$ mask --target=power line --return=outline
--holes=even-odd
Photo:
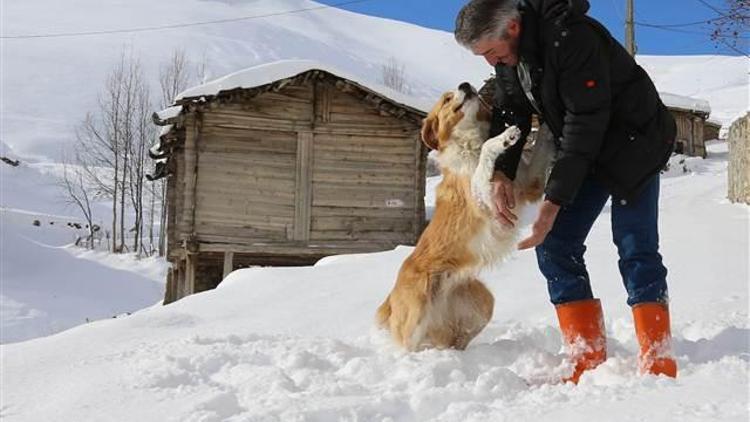
[[[208,21],[197,22],[137,28],[113,30],[90,31],[59,33],[0,36],[0,39],[25,39],[54,38],[101,35],[124,33],[133,33],[174,29],[197,26],[226,23],[248,20],[272,17],[338,7],[358,3],[368,2],[374,0],[352,0],[338,3],[313,7],[259,15],[253,15],[235,18],[231,18]]]
[[[707,19],[693,22],[674,24],[659,24],[643,22],[636,22],[636,24],[643,26],[655,27],[666,28],[671,28],[692,26],[699,25],[710,24],[710,23],[726,19],[725,17],[719,17],[715,18]]]
[[[731,19],[731,16],[730,16],[726,14],[722,11],[704,0],[696,0],[708,8],[712,10],[718,14],[722,17]]]
[[[748,53],[727,42],[725,38],[750,39],[750,37],[736,36],[715,36],[717,41],[721,42],[723,44],[728,48],[746,57],[750,57]],[[669,28],[652,25],[638,24],[638,25],[656,29],[666,30],[667,31],[708,36],[712,36],[713,34],[695,31],[689,31],[672,28]]]
[[[718,38],[731,38],[746,39],[750,39],[750,36],[744,36],[736,35],[738,36],[730,35],[715,35],[710,33],[698,31],[694,31],[681,29],[660,25],[656,25],[644,23],[636,22],[636,25],[655,29],[659,29],[667,31],[689,34],[693,34],[707,36],[714,36]]]

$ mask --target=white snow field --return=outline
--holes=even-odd
[[[404,247],[381,253],[328,257],[312,267],[247,269],[235,271],[215,290],[195,295],[169,305],[148,308],[127,317],[92,322],[49,337],[2,346],[1,417],[8,421],[471,421],[747,421],[750,354],[748,314],[748,207],[726,201],[726,143],[709,144],[709,159],[674,157],[670,171],[663,176],[661,210],[662,250],[669,272],[674,349],[681,369],[677,379],[637,375],[633,326],[618,273],[606,210],[592,230],[587,256],[595,293],[603,300],[610,358],[597,369],[585,374],[577,387],[554,382],[566,368],[553,309],[547,300],[545,283],[537,271],[533,251],[521,252],[483,277],[497,299],[493,321],[467,349],[405,353],[395,348],[386,334],[373,328],[373,312],[392,286],[400,263],[412,248]]]
[[[604,305],[610,359],[575,386],[555,383],[566,368],[556,320],[532,251],[520,252],[483,277],[497,299],[494,320],[466,351],[400,352],[372,323],[374,312],[391,287],[409,247],[374,254],[328,257],[312,267],[247,269],[234,272],[216,290],[195,295],[164,307],[158,305],[163,293],[164,263],[83,251],[68,246],[76,234],[64,224],[77,220],[75,210],[60,204],[52,180],[62,148],[73,142],[75,125],[94,107],[106,73],[126,50],[139,57],[149,77],[155,82],[159,67],[175,48],[183,48],[194,62],[206,61],[211,78],[281,59],[316,60],[377,85],[382,65],[392,58],[404,65],[410,97],[427,103],[465,79],[477,85],[491,72],[486,63],[457,46],[450,33],[333,9],[278,15],[282,12],[321,6],[308,0],[245,1],[235,0],[131,0],[127,2],[31,0],[0,3],[2,36],[151,27],[247,16],[276,15],[265,18],[168,30],[88,36],[0,40],[0,151],[23,162],[17,169],[0,163],[0,344],[0,369],[0,419],[10,421],[541,421],[747,421],[750,417],[750,324],[748,320],[749,207],[726,201],[727,144],[712,143],[706,160],[676,157],[662,181],[661,222],[662,250],[669,272],[674,347],[680,366],[679,379],[636,375],[634,330],[619,274],[606,210],[590,235],[587,259],[595,292]],[[710,106],[713,118],[725,124],[748,110],[748,58],[717,56],[638,56],[660,90],[685,103]],[[426,202],[430,208],[438,178],[430,178]],[[97,210],[97,221],[109,216],[104,204]]]
[[[89,321],[135,311],[160,301],[163,296],[166,265],[163,260],[151,259],[135,260],[133,255],[116,256],[100,252],[88,251],[70,246],[78,235],[85,235],[86,231],[69,227],[68,223],[86,224],[76,214],[76,210],[65,204],[53,176],[60,166],[49,164],[30,164],[23,162],[16,168],[0,162],[0,343],[15,342],[52,334]],[[4,145],[0,149],[1,155],[16,156],[11,149]],[[108,216],[103,204],[96,204],[102,217]],[[39,226],[32,225],[35,220],[39,221]]]

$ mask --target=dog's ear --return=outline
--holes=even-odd
[[[423,143],[429,148],[434,150],[438,148],[438,140],[437,136],[438,128],[438,122],[436,116],[430,115],[422,121],[421,138]]]

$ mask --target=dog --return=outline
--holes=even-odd
[[[376,313],[376,325],[388,330],[397,344],[412,352],[430,348],[463,350],[491,319],[494,308],[494,296],[477,277],[481,269],[497,263],[516,249],[518,228],[502,226],[495,218],[491,182],[495,159],[520,138],[522,132],[516,127],[507,128],[502,134],[488,140],[491,114],[489,107],[480,99],[474,87],[463,82],[457,89],[443,94],[424,120],[421,131],[421,139],[430,149],[437,150],[437,158],[443,177],[436,191],[436,202],[433,217],[418,241],[414,250],[401,266],[395,285]],[[537,144],[528,160],[521,160],[513,183],[517,209],[540,199],[543,193],[546,171],[551,155],[549,148]]]

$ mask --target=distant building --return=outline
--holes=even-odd
[[[363,83],[337,70],[311,61],[285,61],[248,69],[184,92],[170,109],[155,114],[155,124],[164,126],[157,145],[150,152],[159,165],[151,179],[168,176],[167,202],[168,218],[167,236],[169,271],[165,303],[214,287],[233,269],[253,265],[281,265],[310,264],[326,255],[387,250],[401,244],[415,244],[425,225],[424,207],[426,151],[419,138],[424,105],[401,93]]]
[[[711,111],[709,103],[705,100],[661,92],[660,95],[664,103],[669,109],[675,119],[677,126],[677,134],[675,152],[691,156],[699,156],[705,158],[706,154],[705,141],[713,138],[706,138],[713,133],[712,129],[706,130],[706,123]],[[718,130],[717,128],[715,138],[718,138]]]

